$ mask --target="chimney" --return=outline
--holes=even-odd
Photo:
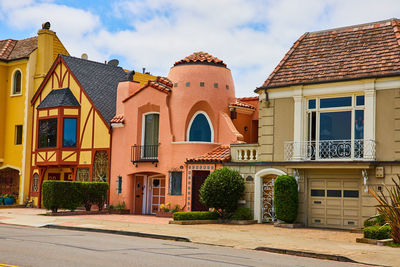
[[[37,83],[41,84],[40,83],[44,78],[53,63],[55,58],[53,54],[54,48],[54,39],[57,37],[54,31],[50,30],[50,22],[44,22],[41,29],[38,31],[37,52],[37,66],[35,75],[35,79],[38,79]]]
[[[142,73],[145,74],[146,68],[144,66],[142,69]]]

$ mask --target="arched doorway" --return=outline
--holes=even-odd
[[[276,178],[281,175],[286,175],[286,173],[278,169],[268,168],[269,169],[264,169],[256,173],[255,178],[255,193],[254,200],[255,198],[254,212],[254,216],[258,223],[267,222],[271,222],[275,220],[273,201],[273,185]]]
[[[17,200],[18,199],[19,191],[19,183],[20,179],[19,170],[7,167],[8,168],[1,169],[0,172],[0,193],[5,194],[11,194],[15,196]]]

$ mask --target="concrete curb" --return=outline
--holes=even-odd
[[[71,230],[80,231],[93,232],[104,233],[120,235],[132,236],[148,238],[167,240],[186,242],[191,242],[190,238],[175,236],[162,235],[136,232],[125,231],[119,230],[99,229],[93,228],[78,227],[70,226],[65,226],[52,224],[48,224],[40,227],[41,228],[48,228],[52,229]]]
[[[357,264],[372,265],[370,264],[356,261],[344,256],[329,254],[318,253],[314,252],[310,252],[294,250],[283,249],[267,247],[257,247],[253,250],[275,253],[305,257],[312,258],[329,260],[342,262],[357,263]]]

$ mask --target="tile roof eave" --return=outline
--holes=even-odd
[[[338,79],[318,80],[314,81],[306,82],[293,83],[279,84],[271,86],[263,86],[256,88],[254,92],[257,93],[262,90],[269,89],[276,89],[284,87],[296,86],[307,85],[319,84],[328,83],[341,82],[358,80],[367,79],[380,78],[393,77],[400,76],[400,72],[396,72],[396,73],[387,74],[375,75],[371,75],[355,77],[342,78]]]
[[[16,58],[12,59],[0,59],[0,62],[6,62],[6,63],[15,61],[24,60],[28,60],[29,58],[29,56],[25,56],[25,57]]]

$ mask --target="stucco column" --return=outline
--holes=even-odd
[[[304,139],[303,137],[304,119],[304,101],[303,96],[300,95],[292,97],[294,98],[294,133],[293,156],[293,160],[302,160],[302,147]]]
[[[368,83],[369,87],[366,91],[365,89],[365,103],[364,126],[364,158],[372,160],[375,159],[375,136],[376,114],[376,91],[374,87],[375,83]]]

